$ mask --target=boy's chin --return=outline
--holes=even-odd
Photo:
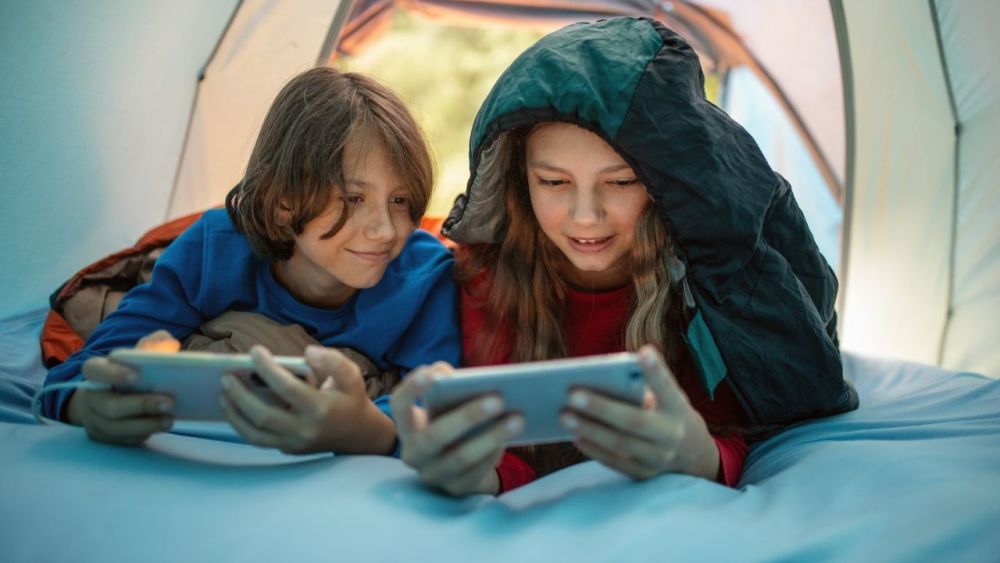
[[[380,270],[379,272],[361,276],[357,275],[351,276],[350,279],[343,280],[343,283],[348,286],[358,290],[370,289],[378,284],[384,276],[386,270]]]

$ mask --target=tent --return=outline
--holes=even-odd
[[[1000,124],[1000,74],[989,33],[1000,21],[1000,4],[992,1],[842,0],[689,0],[563,0],[498,2],[427,0],[301,0],[281,3],[276,0],[64,3],[48,0],[0,5],[0,71],[5,78],[0,104],[0,180],[4,194],[0,220],[5,268],[0,275],[0,318],[44,306],[48,294],[78,268],[135,240],[144,230],[167,219],[217,204],[237,179],[269,102],[288,76],[378,39],[395,8],[458,23],[527,25],[546,30],[575,20],[629,13],[661,18],[692,40],[711,70],[724,77],[722,105],[755,135],[774,167],[790,178],[824,253],[839,272],[842,345],[848,350],[1000,375],[1000,349],[989,326],[1000,314],[1000,162],[990,157],[988,132]]]
[[[0,2],[0,253],[0,523],[0,561],[363,560],[511,561],[545,559],[577,561],[828,561],[997,560],[1000,516],[1000,381],[956,369],[1000,376],[1000,352],[991,326],[1000,315],[1000,160],[990,157],[988,135],[1000,125],[1000,72],[991,35],[1000,22],[997,0],[535,0],[173,0]],[[723,83],[721,104],[751,131],[774,167],[790,179],[823,252],[839,272],[844,374],[862,398],[857,411],[800,424],[753,446],[736,488],[678,473],[636,483],[593,461],[575,465],[497,497],[450,498],[423,487],[412,469],[390,456],[285,456],[273,450],[175,433],[157,433],[141,448],[113,447],[87,440],[77,426],[34,424],[29,404],[45,375],[37,347],[48,295],[78,268],[134,242],[143,231],[170,218],[217,204],[237,179],[269,102],[289,76],[379,39],[392,9],[452,22],[549,28],[573,21],[623,13],[660,17],[688,37]],[[865,357],[889,356],[923,363]]]

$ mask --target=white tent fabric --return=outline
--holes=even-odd
[[[120,2],[113,0],[82,2],[40,0],[29,2],[0,2],[0,209],[0,318],[45,305],[48,295],[79,268],[115,250],[133,244],[141,233],[164,220],[200,68],[206,63],[237,2],[233,0],[205,3],[197,0]]]
[[[282,2],[278,0],[248,0],[242,2],[208,67],[198,93],[198,98],[168,214],[171,218],[220,204],[226,194],[242,176],[262,121],[275,95],[292,76],[315,66],[323,56],[322,51],[341,0],[301,0],[294,2]]]
[[[845,349],[908,359],[1000,376],[1000,349],[992,326],[1000,316],[1000,223],[997,216],[1000,200],[1000,165],[991,150],[990,138],[1000,124],[1000,74],[992,35],[1000,22],[1000,3],[989,1],[916,3],[904,0],[875,2],[842,1],[845,19],[854,128],[850,137],[846,234],[842,334]]]
[[[780,86],[814,138],[840,184],[844,182],[845,160],[843,100],[837,37],[828,0],[698,0],[695,4],[718,10],[726,15],[730,26],[735,30],[751,52],[761,60],[767,71]]]
[[[941,365],[1000,375],[1000,340],[994,327],[1000,314],[1000,160],[996,153],[996,137],[1000,132],[1000,69],[997,64],[998,50],[995,35],[1000,23],[1000,3],[992,0],[974,0],[966,2],[936,2],[945,60],[949,70],[960,132],[957,144],[957,182],[952,186],[957,194],[956,208],[952,218],[954,223],[950,310],[940,359]],[[977,15],[967,18],[966,11]]]
[[[947,292],[951,227],[954,135],[947,89],[928,5],[912,10],[912,2],[844,2],[853,82],[854,132],[852,192],[848,204],[847,282],[843,288],[843,346],[868,354],[874,351],[894,357],[905,356],[927,363],[935,363],[947,313]],[[879,312],[879,322],[872,322],[874,312]]]
[[[741,38],[755,60],[780,87],[801,123],[790,122],[766,98],[767,87],[740,67],[731,70],[726,105],[756,135],[773,166],[789,176],[822,246],[832,247],[843,204],[841,334],[845,349],[1000,375],[1000,348],[989,329],[1000,315],[1000,160],[991,155],[989,135],[1000,126],[1000,65],[995,56],[993,30],[1000,27],[1000,1],[845,0],[692,0],[660,3],[695,22],[717,18]],[[44,306],[47,295],[78,268],[132,242],[147,229],[169,218],[217,204],[239,177],[267,105],[288,77],[324,59],[348,5],[338,0],[222,0],[205,4],[194,0],[73,3],[43,0],[0,4],[0,132],[0,250],[0,318]],[[812,136],[847,198],[808,196],[827,187],[803,157],[802,132]],[[836,266],[836,248],[825,253]]]

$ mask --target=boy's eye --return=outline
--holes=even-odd
[[[359,194],[348,194],[343,198],[347,203],[352,205],[361,203],[365,199]]]
[[[409,208],[410,202],[408,198],[401,196],[398,196],[390,198],[390,204],[394,206],[400,207],[404,207]]]

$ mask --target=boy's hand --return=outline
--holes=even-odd
[[[481,397],[471,400],[430,421],[424,408],[416,406],[416,401],[426,390],[435,377],[445,377],[453,368],[443,362],[429,367],[418,368],[394,391],[391,402],[401,445],[401,459],[417,470],[423,481],[452,495],[495,494],[499,493],[500,483],[495,468],[504,453],[506,441],[523,431],[524,423],[520,415],[505,413],[501,399],[496,396]],[[486,422],[491,423],[481,432],[468,437],[469,431]]]
[[[267,384],[270,392],[284,403],[285,407],[269,404],[252,392],[236,377],[229,375],[223,377],[223,390],[220,400],[226,418],[245,439],[256,445],[277,448],[287,453],[307,453],[325,451],[354,454],[390,454],[395,444],[395,432],[392,421],[379,410],[368,398],[360,368],[340,352],[329,348],[309,346],[304,356],[318,379],[324,383],[319,389],[300,379],[276,363],[268,350],[256,345],[251,351],[257,373]]]
[[[136,445],[142,443],[153,433],[170,429],[173,423],[173,401],[169,396],[156,394],[125,394],[110,389],[98,391],[81,389],[74,392],[67,407],[68,422],[83,426],[90,438],[98,441],[122,445]],[[82,372],[87,381],[107,384],[111,386],[123,386],[135,381],[139,375],[132,369],[103,357],[89,358],[83,365]],[[179,344],[167,331],[157,331],[140,340],[135,346],[139,349],[179,349]]]

